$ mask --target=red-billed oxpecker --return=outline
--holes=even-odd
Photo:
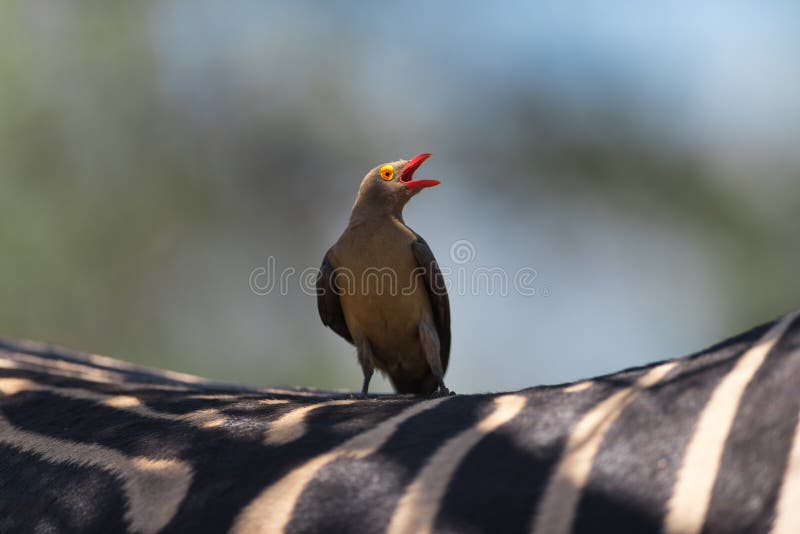
[[[403,222],[402,208],[417,193],[441,182],[428,179],[414,179],[415,172],[431,154],[421,154],[408,161],[402,160],[378,166],[369,172],[361,183],[347,228],[325,255],[317,282],[318,308],[322,322],[356,347],[358,360],[363,372],[362,396],[367,396],[370,380],[375,368],[385,373],[398,393],[449,395],[443,379],[448,363],[451,340],[449,301],[442,275],[432,252],[427,243]]]

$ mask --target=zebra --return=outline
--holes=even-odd
[[[526,532],[540,534],[599,532],[663,532],[669,534],[759,532],[783,534],[800,532],[800,310],[722,342],[696,354],[568,384],[534,387],[520,391],[428,398],[389,394],[361,400],[345,393],[296,388],[250,388],[205,380],[194,376],[145,368],[108,358],[32,342],[0,340],[0,532],[196,533],[349,532],[425,533],[432,532]]]

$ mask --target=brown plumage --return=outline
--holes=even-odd
[[[374,367],[386,374],[398,393],[433,394],[449,394],[442,377],[448,366],[450,346],[450,322],[449,301],[441,272],[427,243],[404,223],[401,211],[409,199],[424,188],[439,184],[434,180],[413,180],[413,174],[430,154],[421,154],[409,161],[403,160],[376,167],[363,180],[347,227],[339,239],[326,253],[317,282],[319,311],[322,322],[355,346],[364,377],[362,394],[366,396]]]

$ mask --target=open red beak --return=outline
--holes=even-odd
[[[440,181],[430,179],[414,180],[413,176],[416,170],[421,166],[423,162],[433,155],[429,153],[422,153],[411,159],[406,165],[401,173],[400,180],[406,187],[414,189],[420,189],[435,186],[440,184]]]

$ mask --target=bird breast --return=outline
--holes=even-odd
[[[405,368],[425,365],[425,358],[420,346],[418,328],[422,318],[431,316],[430,305],[421,272],[418,268],[411,246],[416,237],[409,229],[382,226],[370,232],[356,231],[346,232],[334,248],[338,287],[341,293],[340,300],[347,325],[354,336],[364,336],[370,341],[377,360],[376,365],[387,372],[397,366]]]

